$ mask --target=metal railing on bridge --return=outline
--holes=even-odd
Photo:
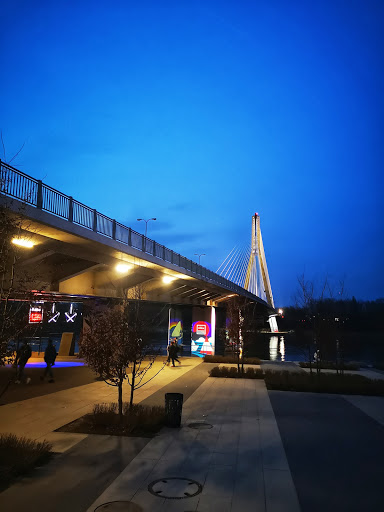
[[[17,199],[38,209],[45,211],[74,224],[78,225],[133,248],[193,273],[198,277],[201,277],[234,292],[244,295],[252,295],[243,288],[193,261],[165,247],[124,225],[112,219],[68,196],[47,185],[40,180],[35,179],[0,160],[0,193],[6,196]]]

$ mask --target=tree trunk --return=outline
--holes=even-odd
[[[310,373],[312,376],[312,368],[311,353],[311,349],[309,344],[308,351],[308,355],[309,365]]]
[[[119,421],[122,422],[123,414],[123,405],[122,388],[123,380],[120,376],[120,379],[118,385],[118,407],[119,417]]]
[[[130,399],[129,408],[131,409],[133,405],[133,400],[135,385],[135,381],[136,363],[136,359],[133,364],[132,373],[131,384],[131,388]]]

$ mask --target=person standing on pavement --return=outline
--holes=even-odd
[[[169,347],[169,357],[172,361],[172,366],[175,367],[175,361],[177,361],[180,365],[180,361],[177,359],[178,347],[176,341],[173,341]]]
[[[44,362],[45,360],[47,366],[46,367],[43,374],[40,378],[43,381],[48,374],[49,378],[48,382],[50,383],[54,383],[52,368],[53,364],[54,365],[57,354],[55,347],[54,348],[52,339],[48,339],[48,344],[45,350],[44,357]]]
[[[15,364],[17,367],[17,375],[15,383],[19,384],[24,381],[24,370],[28,360],[31,357],[32,353],[30,346],[27,344],[26,340],[24,340],[21,347],[17,350]],[[28,376],[25,381],[28,385],[31,380]]]

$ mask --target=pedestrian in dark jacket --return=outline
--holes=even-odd
[[[49,376],[49,381],[48,379],[49,384],[54,382],[52,368],[53,364],[54,365],[57,354],[55,347],[53,345],[52,339],[48,339],[48,344],[45,350],[44,357],[44,362],[45,360],[47,366],[46,367],[43,374],[39,379],[44,380],[47,375]]]
[[[32,353],[30,347],[24,339],[22,346],[17,350],[15,363],[17,366],[17,377],[15,383],[20,384],[24,379],[24,369],[26,364]],[[30,384],[28,383],[32,380],[29,377],[25,379],[26,384]]]
[[[171,359],[172,361],[172,366],[175,367],[175,361],[177,361],[180,365],[180,361],[177,358],[178,348],[177,344],[175,341],[170,344],[168,352],[169,354],[168,360]]]

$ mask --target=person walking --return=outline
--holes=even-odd
[[[54,365],[57,354],[55,347],[54,347],[52,339],[49,339],[48,342],[44,355],[44,362],[45,360],[47,366],[46,367],[43,374],[40,378],[43,381],[48,374],[49,378],[48,382],[50,383],[54,383],[52,368],[53,364]]]
[[[29,384],[31,380],[29,377],[25,379],[24,372],[25,366],[29,358],[31,357],[32,353],[30,346],[27,344],[26,340],[24,340],[21,347],[17,350],[15,364],[17,367],[17,376],[15,382],[17,384],[19,384],[25,380],[26,383]]]
[[[178,348],[176,341],[173,341],[169,347],[169,359],[173,360],[172,361],[172,366],[175,367],[175,361],[177,361],[180,365],[180,362],[177,358]]]

